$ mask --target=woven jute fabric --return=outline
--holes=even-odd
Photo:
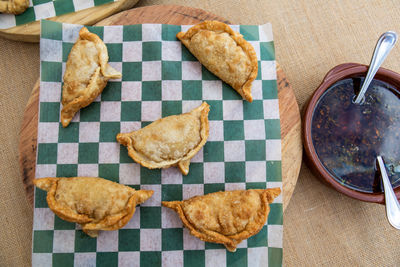
[[[387,30],[400,31],[400,7],[397,1],[367,1],[359,0],[345,1],[279,0],[273,1],[251,0],[245,1],[207,0],[161,1],[139,1],[139,6],[159,4],[178,4],[201,8],[223,17],[236,24],[262,24],[270,21],[273,26],[277,60],[282,67],[295,92],[300,108],[303,108],[306,101],[317,87],[328,70],[339,63],[352,62],[368,64],[378,37]],[[289,266],[350,266],[399,266],[400,233],[389,225],[386,219],[384,206],[356,201],[342,195],[324,185],[312,174],[307,166],[303,164],[294,194],[284,216],[284,265]],[[33,86],[39,75],[39,46],[35,44],[28,44],[10,41],[0,38],[0,198],[0,266],[30,266],[31,259],[32,210],[25,197],[18,165],[18,141],[23,112]],[[383,66],[400,73],[400,46],[398,45],[390,54]]]

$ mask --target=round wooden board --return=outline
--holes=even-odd
[[[50,18],[48,20],[56,21],[66,23],[88,25],[92,25],[96,23],[101,20],[121,11],[132,8],[139,0],[119,0],[111,3],[93,7],[75,12],[62,15]],[[18,41],[29,42],[39,42],[40,38],[40,21],[35,21],[30,23],[29,23],[7,29],[0,29],[0,36],[9,39]]]
[[[297,181],[302,159],[301,125],[299,108],[293,91],[287,80],[283,71],[278,64],[277,69],[278,92],[281,124],[282,152],[283,203],[284,211],[287,206],[292,195]],[[200,9],[179,6],[169,5],[167,6],[155,6],[143,7],[122,12],[114,15],[96,24],[100,26],[111,25],[123,25],[147,23],[159,23],[180,25],[189,24],[195,24],[205,20],[219,20],[229,23],[229,22],[215,15]],[[38,118],[39,88],[39,80],[35,85],[25,110],[20,135],[19,149],[20,157],[19,159],[23,182],[29,202],[33,205],[33,180],[35,176],[36,150]]]

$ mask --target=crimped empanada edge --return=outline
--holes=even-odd
[[[239,88],[234,88],[243,98],[249,102],[252,102],[253,100],[251,93],[252,82],[256,79],[258,72],[258,62],[256,53],[252,45],[244,39],[242,35],[232,30],[230,26],[222,22],[216,21],[204,21],[188,29],[186,33],[182,32],[178,32],[176,36],[189,50],[189,40],[197,33],[201,30],[219,31],[223,31],[229,33],[232,38],[243,50],[249,57],[251,62],[252,70],[246,82]]]
[[[269,189],[248,189],[250,190],[254,190],[258,192],[262,202],[263,208],[262,206],[263,216],[258,221],[254,221],[250,224],[248,226],[248,230],[247,228],[243,231],[238,234],[229,236],[229,238],[231,238],[237,241],[237,244],[246,239],[257,234],[262,229],[268,218],[269,212],[270,212],[270,208],[269,204],[273,202],[276,197],[280,195],[281,191],[280,188],[271,188]]]
[[[218,233],[209,231],[206,230],[206,233],[199,232],[195,227],[194,228],[186,217],[182,208],[183,201],[161,201],[162,205],[168,208],[175,210],[180,218],[184,226],[189,230],[192,235],[202,240],[202,241],[223,244],[229,251],[233,251],[232,252],[236,250],[236,245],[234,241]]]
[[[83,27],[80,31],[78,40],[76,41],[71,49],[71,51],[78,45],[80,41],[87,40],[93,42],[99,50],[99,63],[98,61],[99,66],[96,70],[92,75],[84,93],[84,94],[67,103],[66,104],[63,98],[62,101],[63,107],[61,111],[61,123],[64,128],[68,126],[75,115],[80,109],[89,105],[100,95],[106,86],[109,79],[122,77],[122,74],[109,77],[105,75],[105,70],[110,67],[108,63],[109,58],[108,51],[106,46],[99,36],[93,33],[89,32],[87,28]],[[68,90],[67,88],[71,86],[69,82],[65,80],[65,73],[63,79],[64,80],[63,93],[64,96],[64,90]],[[66,64],[67,69],[71,60],[71,52],[70,52]],[[97,86],[98,91],[94,90]],[[72,87],[74,84],[72,82]]]
[[[96,223],[92,223],[93,219],[84,214],[79,214],[73,213],[68,209],[63,208],[56,202],[55,195],[57,188],[57,184],[60,179],[64,179],[85,178],[83,177],[47,177],[33,180],[34,185],[43,190],[47,191],[46,200],[50,209],[59,217],[64,220],[71,222],[82,224],[82,230],[90,236],[93,237],[97,236],[97,230],[103,230],[110,231],[119,229],[125,226],[133,216],[136,210],[136,206],[146,201],[153,195],[154,191],[152,190],[136,190],[130,187],[129,188],[134,191],[127,204],[125,208],[118,213],[111,216],[108,216],[102,220]],[[98,177],[86,177],[91,178],[104,179]],[[118,185],[125,186],[122,183]]]
[[[281,192],[280,188],[272,188],[270,189],[248,189],[250,190],[254,190],[258,192],[262,202],[263,208],[262,206],[263,217],[261,218],[261,222],[253,222],[249,229],[247,229],[235,235],[227,236],[211,231],[205,229],[204,234],[191,225],[189,221],[186,217],[182,208],[183,201],[162,201],[162,205],[171,209],[175,210],[182,221],[185,227],[187,227],[192,235],[206,242],[210,242],[223,244],[230,252],[236,252],[236,246],[242,241],[248,238],[257,234],[263,227],[268,218],[270,210],[269,204],[273,202],[273,201]],[[202,197],[200,196],[195,196],[191,198],[198,197]]]
[[[116,138],[119,143],[127,147],[128,151],[128,155],[136,162],[142,166],[150,169],[167,168],[178,165],[179,162],[189,160],[194,157],[199,150],[203,147],[207,140],[209,135],[209,124],[208,120],[209,106],[205,101],[200,106],[187,113],[195,112],[199,109],[201,109],[200,121],[201,127],[200,135],[201,139],[200,143],[184,157],[176,160],[173,160],[161,163],[150,162],[146,159],[141,156],[133,147],[133,141],[130,135],[133,132],[127,133],[121,133],[117,134]],[[186,172],[179,166],[180,171],[185,175],[189,174]],[[160,120],[164,118],[160,118]]]
[[[55,198],[56,190],[57,190],[58,182],[61,179],[66,177],[48,177],[44,178],[36,179],[33,182],[37,187],[43,190],[47,191],[46,200],[50,209],[58,216],[62,219],[70,222],[81,223],[79,224],[91,222],[93,219],[83,214],[78,214],[74,213],[58,204]],[[50,183],[51,185],[45,187],[42,185]]]

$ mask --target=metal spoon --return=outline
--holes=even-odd
[[[400,205],[393,190],[392,186],[387,174],[383,159],[381,156],[377,156],[377,160],[382,178],[383,184],[384,185],[385,201],[387,217],[390,224],[395,228],[400,230]]]
[[[366,91],[368,88],[376,73],[387,56],[395,44],[397,40],[397,34],[392,31],[388,31],[381,35],[376,45],[370,64],[367,74],[361,89],[359,93],[353,103],[359,104],[362,100]]]

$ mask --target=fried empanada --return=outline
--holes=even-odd
[[[135,161],[145,167],[150,169],[159,168],[166,168],[177,165],[183,174],[187,175],[189,171],[190,159],[203,147],[207,140],[209,133],[209,124],[208,120],[209,106],[205,101],[200,106],[185,114],[169,116],[156,121],[139,130],[128,133],[119,133],[116,138],[118,142],[127,147],[129,156]]]
[[[205,21],[192,27],[185,33],[179,32],[176,36],[203,65],[209,70],[225,82],[230,85],[247,101],[252,102],[251,88],[252,82],[256,79],[258,71],[258,65],[256,53],[252,45],[245,40],[242,35],[234,31],[227,25],[221,22],[215,21]]]
[[[161,205],[173,209],[177,212],[185,227],[189,229],[191,234],[203,241],[223,244],[229,251],[234,252],[237,246],[241,241],[250,237],[258,233],[262,228],[267,220],[270,209],[269,205],[281,192],[280,188],[275,188],[271,189],[260,189],[240,190],[211,193],[203,196],[196,196],[184,201],[163,201]]]
[[[15,14],[15,15],[23,13],[29,6],[29,0],[0,0],[0,13],[2,13]]]
[[[122,185],[105,179],[93,177],[76,177],[66,178],[62,178],[49,178],[35,179],[34,184],[41,189],[47,191],[47,202],[50,209],[63,220],[74,222],[81,224],[83,231],[92,237],[96,237],[99,230],[116,230],[122,228],[130,220],[134,213],[136,205],[141,204],[153,195],[153,190],[136,190],[128,186]]]
[[[88,31],[84,26],[79,33],[79,38],[72,48],[68,57],[66,64],[62,97],[62,103],[63,107],[61,113],[61,122],[63,127],[67,127],[77,111],[93,102],[99,94],[101,94],[109,79],[114,79],[121,78],[122,74],[113,68],[108,63],[108,54],[107,47],[97,35]]]

